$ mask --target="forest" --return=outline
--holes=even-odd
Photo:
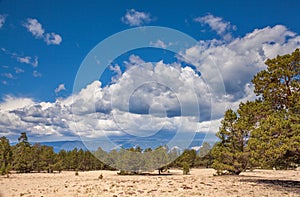
[[[59,172],[63,171],[79,171],[102,170],[120,170],[123,172],[133,172],[138,173],[143,171],[156,170],[160,173],[171,167],[176,167],[180,168],[188,164],[188,168],[191,167],[210,166],[212,161],[210,157],[203,160],[202,156],[207,155],[210,149],[210,145],[205,142],[200,150],[200,154],[197,154],[195,150],[185,150],[182,154],[177,150],[170,151],[167,147],[161,146],[153,150],[149,148],[144,150],[139,147],[126,149],[114,150],[107,152],[103,150],[99,147],[96,151],[92,152],[85,150],[75,148],[69,151],[61,150],[57,153],[54,152],[53,147],[44,145],[37,143],[33,145],[29,142],[26,134],[24,131],[19,138],[19,142],[15,146],[10,146],[9,141],[6,137],[1,137],[1,167],[0,171],[2,175],[8,174],[12,170],[20,173],[39,172],[45,172],[52,173],[55,171]]]
[[[53,147],[30,143],[25,132],[21,132],[17,145],[11,146],[8,139],[4,137],[0,138],[0,173],[7,176],[11,170],[22,173],[33,172],[50,172],[68,170],[80,171],[97,170],[118,170],[137,173],[149,170],[158,170],[158,174],[169,168],[182,168],[186,174],[192,167],[212,167],[217,170],[218,174],[233,174],[237,175],[248,169],[260,168],[269,169],[285,169],[296,168],[300,163],[300,52],[297,48],[293,53],[269,59],[265,62],[267,68],[254,76],[252,81],[257,100],[240,103],[238,110],[228,109],[225,113],[219,129],[216,134],[219,139],[213,146],[205,142],[198,153],[194,150],[184,150],[183,152],[163,146],[158,147],[153,150],[149,148],[144,150],[139,147],[117,150],[106,152],[100,148],[94,152],[75,149],[70,151],[62,150],[58,154],[54,152]]]

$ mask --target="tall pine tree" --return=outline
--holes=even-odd
[[[263,119],[257,120],[256,124],[257,126],[250,135],[249,146],[251,150],[253,160],[256,161],[256,164],[268,168],[285,168],[285,169],[294,164],[300,163],[300,107],[299,103],[300,89],[300,52],[297,48],[293,53],[277,57],[266,61],[267,69],[256,74],[252,81],[255,86],[255,92],[261,99],[264,106],[269,109]],[[262,110],[257,110],[255,114],[262,114]]]

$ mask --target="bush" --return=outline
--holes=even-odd
[[[187,162],[183,162],[182,166],[183,170],[183,174],[186,175],[188,175],[190,171],[190,167],[188,163]]]

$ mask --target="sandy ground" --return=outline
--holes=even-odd
[[[44,173],[18,174],[13,174],[8,178],[0,177],[0,196],[65,196],[108,196],[113,197],[120,196],[170,196],[174,197],[181,196],[195,196],[270,196],[274,197],[279,196],[300,196],[300,171],[290,171],[256,170],[252,172],[245,172],[238,176],[213,176],[215,171],[211,169],[192,169],[190,175],[182,175],[182,171],[178,170],[170,170],[171,175],[124,176],[117,175],[117,172],[109,171],[101,171],[79,172],[79,176],[75,176],[75,172],[66,172],[50,174]],[[101,173],[103,175],[103,179],[98,178]]]

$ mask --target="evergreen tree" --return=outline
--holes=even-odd
[[[287,109],[294,105],[293,100],[293,96],[295,93],[298,94],[300,90],[300,83],[299,85],[300,77],[300,52],[297,48],[293,53],[277,57],[273,59],[269,59],[264,63],[267,65],[267,69],[260,72],[253,77],[252,83],[256,86],[254,91],[257,95],[262,97],[264,101],[267,101],[271,104],[272,108],[278,110],[283,109]]]
[[[201,147],[200,146],[199,152],[196,157],[195,163],[195,167],[205,167],[207,168],[211,167],[211,166],[213,162],[213,157],[211,153],[211,146],[208,142],[204,142]]]
[[[9,142],[9,140],[5,137],[4,136],[0,138],[0,174],[3,175],[7,175],[7,177],[11,168],[12,156],[12,151]]]
[[[53,147],[47,146],[42,146],[42,153],[41,158],[42,156],[42,161],[46,164],[45,167],[45,171],[46,169],[48,173],[52,173],[54,170],[55,165],[56,161],[56,157],[55,153],[53,149]]]
[[[225,170],[229,173],[238,175],[247,168],[248,161],[247,154],[244,149],[246,144],[245,140],[245,134],[243,129],[241,129],[241,125],[238,121],[237,113],[232,110],[226,110],[224,118],[221,123],[222,124],[218,133],[217,132],[217,137],[221,140],[216,143],[212,150],[212,154],[214,158],[213,164],[212,166],[220,173]]]
[[[167,169],[167,166],[171,161],[168,154],[168,148],[165,146],[160,146],[154,150],[152,154],[152,160],[154,165],[153,166],[157,169],[159,174],[160,174]]]
[[[205,156],[210,153],[211,148],[210,144],[207,142],[203,142],[202,146],[200,147],[198,155],[200,158]]]
[[[263,167],[270,168],[276,167],[279,168],[286,168],[295,163],[300,163],[300,112],[299,98],[300,94],[300,52],[298,48],[294,53],[275,57],[277,58],[266,60],[267,69],[258,73],[252,81],[255,86],[255,92],[261,99],[263,104],[267,110],[264,115],[264,119],[257,120],[256,127],[251,133],[249,144],[252,155],[252,160]],[[255,114],[262,114],[261,110],[257,109]]]
[[[175,167],[183,167],[184,162],[189,164],[189,167],[194,167],[196,159],[196,151],[192,149],[191,150],[187,149],[185,150],[184,150],[182,154],[176,159],[173,165]]]
[[[13,152],[14,157],[13,160],[13,168],[17,171],[22,173],[26,172],[27,173],[32,171],[33,169],[33,156],[31,146],[28,140],[27,136],[25,132],[24,131],[18,139],[19,143],[17,144],[16,145]]]
[[[46,169],[47,164],[46,161],[44,161],[42,157],[43,151],[41,144],[37,143],[32,146],[33,162],[33,170],[39,172],[40,172]]]

